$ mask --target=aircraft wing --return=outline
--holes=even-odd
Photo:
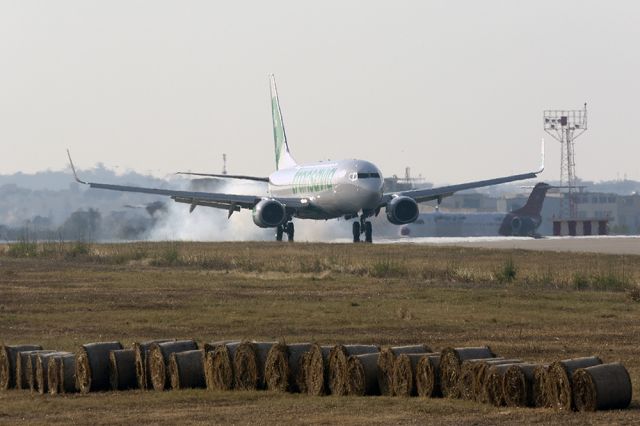
[[[427,189],[417,189],[384,194],[381,202],[381,206],[385,206],[393,197],[400,196],[406,196],[412,198],[417,202],[424,202],[434,200],[440,200],[445,197],[453,195],[456,192],[464,190],[489,186],[516,181],[536,178],[544,169],[544,140],[542,140],[541,155],[541,165],[538,171],[526,173],[501,177],[490,179],[459,184]]]
[[[89,182],[81,180],[78,176],[69,154],[70,163],[76,182],[87,185],[92,188],[157,195],[169,196],[176,202],[191,204],[192,210],[197,206],[204,206],[218,208],[228,210],[230,215],[233,211],[238,211],[243,208],[247,209],[251,209],[266,196],[262,195],[246,195],[177,190],[141,187]],[[308,206],[307,200],[302,198],[275,198],[288,208],[293,209],[300,209]]]

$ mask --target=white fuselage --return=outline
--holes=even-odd
[[[317,219],[328,219],[357,214],[362,211],[373,211],[379,207],[382,196],[383,179],[380,170],[372,163],[361,160],[342,160],[322,162],[300,165],[290,168],[275,171],[269,177],[269,192],[271,196],[284,198],[293,197],[307,200],[311,208],[304,209],[295,216],[302,218]]]

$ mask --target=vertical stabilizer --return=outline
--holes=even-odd
[[[278,97],[277,89],[274,75],[272,74],[270,77],[271,103],[275,151],[276,169],[277,170],[296,166],[296,163],[291,156],[288,144]]]
[[[538,183],[533,189],[525,205],[521,208],[513,211],[512,213],[521,215],[534,216],[539,216],[542,209],[545,197],[550,185],[543,183]]]

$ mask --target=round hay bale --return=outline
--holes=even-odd
[[[231,390],[234,386],[234,375],[233,359],[236,350],[241,342],[233,342],[216,346],[213,350],[206,352],[205,359],[205,381],[208,389],[217,390]]]
[[[304,365],[305,365],[305,369],[304,376],[306,384],[305,386],[308,394],[316,396],[325,395],[328,391],[328,383],[329,355],[334,346],[321,346],[314,343],[307,354]]]
[[[256,351],[256,364],[258,376],[257,389],[267,389],[266,378],[266,366],[268,357],[271,350],[274,346],[278,345],[278,342],[254,342]]]
[[[585,368],[602,364],[601,358],[595,356],[564,360],[552,363],[549,368],[549,383],[550,395],[553,406],[559,410],[571,411],[573,398],[572,397],[571,376],[578,368]]]
[[[347,391],[348,395],[364,396],[365,395],[376,395],[380,394],[378,379],[378,359],[381,353],[368,353],[370,354],[354,355],[349,356],[347,362]]]
[[[124,349],[120,350],[114,350],[109,353],[109,361],[110,385],[112,390],[128,390],[137,388],[136,365],[136,360],[135,349]]]
[[[461,371],[461,365],[463,361],[470,359],[490,358],[496,356],[487,345],[482,347],[446,348],[442,351],[440,361],[440,372],[441,388],[443,396],[449,398],[460,398],[460,389],[458,385]]]
[[[488,360],[500,360],[504,358],[484,358],[480,359],[470,359],[462,362],[460,370],[460,377],[458,382],[460,398],[466,400],[473,400],[476,398],[477,388],[477,378],[478,364]]]
[[[151,371],[150,371],[148,355],[152,345],[156,343],[162,343],[171,341],[175,341],[175,339],[159,339],[142,342],[135,342],[133,345],[135,356],[135,360],[136,378],[139,389],[146,390],[150,389],[152,385],[151,382]]]
[[[552,396],[550,395],[549,372],[548,373],[549,366],[547,363],[536,367],[533,372],[533,396],[534,406],[540,408],[552,408]]]
[[[17,353],[25,351],[42,350],[41,345],[0,345],[0,390],[6,390],[16,388],[16,363]]]
[[[286,392],[290,387],[290,376],[289,351],[287,345],[281,343],[277,343],[271,347],[268,353],[264,369],[265,384],[267,389],[274,391]]]
[[[62,392],[61,387],[61,372],[60,374],[62,358],[69,357],[75,360],[75,355],[71,353],[67,352],[63,352],[53,356],[49,358],[48,362],[47,373],[47,380],[49,392],[52,395],[56,395]],[[73,379],[74,388],[75,386],[75,379]]]
[[[406,397],[417,395],[417,391],[415,377],[416,366],[421,359],[427,356],[424,354],[400,354],[396,359],[394,367],[393,382],[393,393],[395,396]]]
[[[258,370],[256,350],[256,345],[252,342],[242,342],[236,350],[233,360],[234,373],[235,389],[242,390],[255,390],[258,386]]]
[[[173,389],[204,388],[206,385],[205,381],[204,364],[205,350],[192,350],[190,351],[180,352],[171,354],[169,369],[171,385]]]
[[[380,352],[380,356],[378,360],[378,380],[380,391],[382,395],[392,396],[393,392],[393,374],[396,357],[402,354],[419,353],[427,353],[432,351],[427,345],[411,345],[409,346],[384,347]]]
[[[625,367],[619,363],[611,363],[609,364],[603,364],[590,367],[577,369],[572,375],[574,407],[579,411],[594,411],[599,410],[622,409],[627,408],[631,402],[632,394],[632,386],[630,377]]]
[[[122,349],[122,345],[118,342],[103,342],[82,345],[79,349],[76,355],[76,368],[75,375],[78,389],[83,393],[94,391],[110,390],[109,371],[109,351]]]
[[[488,372],[485,384],[485,393],[487,397],[487,402],[497,407],[503,406],[505,403],[503,386],[504,376],[506,372],[513,364],[502,364],[491,366]]]
[[[329,357],[329,375],[328,382],[329,392],[333,395],[338,395],[342,396],[347,394],[348,390],[347,385],[347,357],[353,355],[359,355],[369,353],[379,353],[379,347],[374,345],[343,345],[339,344],[334,346],[331,351]]]
[[[486,387],[489,371],[492,366],[509,364],[522,363],[522,360],[518,359],[512,359],[496,358],[494,359],[489,359],[480,361],[474,364],[474,370],[475,377],[474,388],[474,394],[473,399],[478,402],[483,403],[488,403],[487,387]]]
[[[440,373],[439,369],[440,361],[440,355],[438,354],[431,355],[427,354],[425,357],[421,358],[416,367],[415,377],[416,383],[417,394],[422,397],[426,397],[430,398],[442,396],[440,382]]]
[[[305,365],[307,354],[311,348],[311,343],[295,343],[287,346],[288,360],[289,376],[288,380],[289,386],[288,390],[291,392],[306,392],[306,381],[304,377]],[[269,383],[269,387],[271,390],[271,386]]]
[[[50,364],[50,360],[57,356],[70,355],[70,352],[54,352],[47,354],[37,354],[35,360],[36,369],[34,377],[35,390],[40,394],[44,394],[50,391],[49,384],[49,376],[48,369]],[[57,380],[55,380],[54,386],[57,386]]]
[[[197,344],[194,340],[179,340],[177,341],[172,341],[152,344],[148,355],[149,359],[149,365],[151,372],[151,382],[155,391],[161,391],[166,389],[170,383],[169,368],[170,356],[174,353],[194,350],[198,349]]]
[[[16,379],[16,389],[29,389],[29,385],[30,379],[29,375],[33,373],[36,369],[32,367],[30,369],[29,367],[31,360],[30,356],[35,353],[51,353],[56,351],[48,350],[37,350],[33,351],[22,351],[17,353],[16,360],[16,371],[15,375]]]
[[[541,365],[537,364],[524,363],[511,365],[504,374],[503,385],[504,400],[506,405],[512,407],[531,407],[535,406],[534,386],[535,380],[534,371]]]
[[[76,355],[67,355],[60,358],[59,372],[60,376],[60,382],[59,389],[60,393],[74,393],[79,391],[75,374],[76,370]]]

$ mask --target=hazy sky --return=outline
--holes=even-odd
[[[267,74],[276,74],[287,133],[293,154],[299,162],[357,157],[375,162],[386,175],[403,174],[405,165],[435,183],[463,181],[532,170],[538,167],[543,110],[548,108],[579,109],[585,101],[589,103],[589,129],[576,143],[577,175],[589,179],[614,179],[627,173],[629,178],[640,179],[639,130],[635,123],[640,92],[640,3],[632,1],[298,1],[24,1],[0,1],[0,174],[66,168],[65,148],[70,147],[80,168],[88,168],[99,162],[121,170],[130,169],[162,176],[180,170],[220,172],[222,152],[227,153],[230,173],[267,175],[275,168]],[[547,179],[559,178],[559,144],[547,138]]]

